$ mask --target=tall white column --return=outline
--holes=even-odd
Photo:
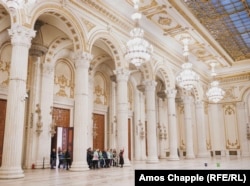
[[[238,103],[237,104],[237,110],[239,129],[240,142],[241,150],[241,156],[245,157],[250,156],[250,149],[248,147],[247,130],[247,115],[246,106],[245,102],[240,102]]]
[[[30,50],[30,54],[32,62],[32,64],[30,72],[30,85],[28,103],[29,101],[28,118],[27,122],[28,121],[26,129],[27,130],[25,155],[25,168],[31,168],[32,164],[36,162],[37,142],[38,138],[37,138],[43,130],[41,125],[41,113],[38,113],[38,108],[40,108],[41,88],[41,57],[46,51],[42,49],[41,50],[37,47],[34,47],[34,49]]]
[[[0,170],[0,178],[20,178],[24,177],[24,173],[22,169],[22,157],[24,122],[25,114],[24,116],[25,108],[26,82],[27,78],[28,56],[28,52],[31,45],[31,40],[35,35],[35,31],[29,29],[15,23],[8,31],[11,38],[12,48],[11,64],[8,91],[8,98],[6,112],[6,119],[4,137],[3,151],[2,158],[2,164]]]
[[[222,125],[220,121],[218,104],[211,103],[210,105],[209,103],[210,114],[209,119],[209,123],[211,127],[211,137],[212,149],[214,152],[217,151],[221,151],[222,149],[222,141],[221,136],[223,136],[222,133],[221,125]]]
[[[73,162],[70,170],[73,171],[81,171],[88,170],[88,164],[87,166],[86,156],[87,148],[89,147],[88,140],[88,125],[89,117],[93,117],[89,115],[89,96],[88,98],[89,91],[88,93],[89,84],[88,86],[89,80],[89,73],[88,73],[90,62],[92,59],[92,55],[86,52],[82,53],[80,53],[75,55],[75,65],[76,69],[75,78],[75,100],[74,123],[74,135],[73,158]]]
[[[142,93],[137,90],[135,90],[134,99],[134,106],[135,110],[134,115],[134,128],[133,126],[135,133],[134,137],[135,151],[135,160],[140,160],[141,154],[141,147],[140,143],[141,139],[141,135],[140,134],[142,125],[141,118],[141,109],[139,108],[143,107],[141,105],[140,94]]]
[[[152,80],[153,81],[149,80],[144,82],[145,86],[146,104],[146,111],[147,131],[147,148],[148,152],[147,163],[157,163],[159,162],[157,152],[157,130],[156,121],[155,96],[155,92],[156,82]]]
[[[94,105],[93,98],[94,100],[93,95],[94,78],[92,72],[91,72],[89,76],[89,92],[88,96],[89,102],[88,100],[89,108],[89,114],[90,118],[89,116],[88,129],[88,147],[93,147],[93,121],[94,123],[93,118],[93,114],[94,108],[93,110]]]
[[[111,81],[111,99],[110,116],[109,114],[111,126],[110,131],[110,138],[109,143],[110,147],[115,149],[117,145],[116,142],[116,128],[117,124],[116,113],[116,77],[117,76],[113,75],[110,77]]]
[[[198,146],[198,150],[197,157],[201,157],[201,158],[205,157],[209,157],[209,153],[206,147],[206,140],[205,123],[204,107],[204,103],[201,101],[197,101],[195,106],[196,110],[196,118],[197,130]]]
[[[50,167],[50,163],[51,141],[51,135],[50,130],[51,132],[52,118],[53,101],[54,75],[54,63],[43,63],[42,67],[41,86],[41,93],[40,91],[41,96],[39,106],[35,109],[38,110],[40,109],[41,115],[41,129],[42,131],[35,137],[37,137],[35,149],[36,159],[35,164],[36,168],[49,167]],[[36,113],[35,117],[39,117],[39,113]]]
[[[176,89],[169,89],[167,90],[166,90],[168,101],[168,117],[169,135],[169,139],[170,145],[169,143],[170,150],[170,154],[168,159],[171,160],[179,160],[178,151],[177,153],[178,145],[177,129],[176,116],[176,105],[175,101],[176,93],[177,93]]]
[[[128,98],[127,91],[128,89],[127,84],[129,75],[129,71],[125,69],[118,69],[114,72],[116,73],[117,87],[117,127],[118,147],[118,154],[121,149],[124,149],[124,166],[129,166],[130,162],[128,158]]]
[[[24,155],[25,159],[25,167],[27,168],[31,168],[34,163],[36,168],[40,168],[43,167],[43,158],[37,158],[37,155],[40,149],[38,144],[39,136],[42,133],[43,129],[41,113],[41,103],[40,105],[41,99],[41,93],[45,90],[47,89],[47,88],[43,86],[43,91],[41,88],[42,66],[42,61],[41,59],[43,55],[47,52],[47,48],[41,45],[37,45],[33,43],[30,49],[29,53],[31,57],[32,64],[30,72],[30,78],[29,76],[30,82],[29,97],[28,101],[29,105],[28,114],[28,121],[26,129],[27,131],[26,136],[27,134],[26,141],[26,150]],[[52,81],[52,86],[53,84],[53,74],[51,77]],[[49,90],[53,88],[54,87],[48,87]],[[42,146],[44,144],[44,140],[41,141],[43,141]],[[46,152],[47,151],[43,151],[42,154]],[[49,138],[47,137],[46,141]],[[52,101],[51,99],[51,103],[52,105]]]
[[[183,98],[184,106],[184,120],[185,124],[186,144],[186,158],[188,159],[195,158],[193,146],[193,128],[192,123],[191,106],[191,96],[187,95],[186,94]]]

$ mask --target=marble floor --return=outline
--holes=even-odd
[[[135,175],[135,170],[140,169],[154,169],[174,170],[179,170],[177,169],[186,170],[197,170],[206,169],[210,170],[219,169],[227,170],[232,169],[236,169],[250,171],[250,157],[246,158],[215,158],[201,159],[203,158],[188,160],[189,159],[184,159],[177,161],[160,160],[159,163],[150,164],[140,161],[133,161],[130,166],[126,166],[122,168],[118,167],[105,168],[101,168],[96,170],[90,170],[79,172],[68,171],[64,169],[34,169],[24,170],[25,178],[15,179],[0,180],[0,186],[59,186],[114,186],[131,186],[135,185],[134,177]]]

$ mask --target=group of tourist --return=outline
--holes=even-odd
[[[90,169],[107,168],[112,167],[110,166],[116,167],[120,166],[122,168],[124,164],[124,160],[123,156],[124,150],[119,150],[121,151],[117,154],[116,150],[114,149],[101,150],[97,149],[93,150],[90,148],[88,148],[87,151],[87,162]]]
[[[124,156],[123,158],[124,149],[122,150],[117,154],[116,150],[114,149],[101,150],[97,149],[93,150],[89,147],[87,150],[87,163],[90,169],[107,168],[112,167],[110,166],[116,167],[120,167],[122,168],[124,164]],[[58,168],[61,168],[61,165],[63,169],[69,170],[69,169],[71,165],[71,155],[69,150],[63,150],[59,147],[57,151],[57,153],[55,148],[52,149],[50,157],[50,161],[51,169],[55,169],[56,168],[57,160],[57,154],[58,156]]]
[[[51,169],[55,169],[57,160],[57,154],[58,152],[58,160],[59,158],[58,168],[61,168],[61,165],[63,169],[69,170],[69,169],[71,165],[71,155],[69,150],[67,149],[68,150],[63,150],[59,147],[57,153],[55,149],[55,148],[52,149],[50,157],[50,161]]]

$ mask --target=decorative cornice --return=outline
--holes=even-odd
[[[242,74],[234,76],[219,78],[217,79],[221,82],[219,83],[229,83],[236,82],[249,81],[250,79],[250,73],[246,73],[248,74]]]

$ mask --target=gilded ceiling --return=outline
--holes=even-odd
[[[186,4],[188,8],[192,13],[200,22],[210,33],[213,37],[224,49],[231,57],[235,62],[243,60],[250,59],[250,0],[194,0],[186,0]]]

